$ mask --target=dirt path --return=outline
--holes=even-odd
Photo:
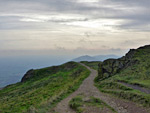
[[[61,113],[76,113],[71,109],[69,108],[68,104],[71,99],[79,94],[83,94],[89,97],[93,96],[94,97],[99,98],[115,109],[118,113],[150,113],[150,112],[147,111],[143,108],[139,106],[136,106],[134,103],[130,102],[126,102],[120,99],[112,97],[108,95],[101,93],[94,85],[94,79],[97,75],[97,71],[96,71],[92,69],[91,69],[83,64],[80,64],[88,68],[91,72],[90,76],[84,80],[82,84],[81,85],[78,90],[77,90],[68,97],[63,100],[59,103],[58,104],[54,110],[56,111],[54,112]]]
[[[141,87],[137,85],[134,85],[123,82],[118,82],[128,87],[130,87],[134,89],[138,90],[147,94],[150,94],[150,89],[148,89]]]

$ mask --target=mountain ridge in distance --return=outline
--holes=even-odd
[[[107,59],[112,58],[116,59],[120,57],[120,56],[115,55],[111,54],[107,55],[95,55],[97,56],[84,55],[73,59],[70,61],[77,61],[75,62],[86,61],[103,61]]]

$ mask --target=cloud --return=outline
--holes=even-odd
[[[7,14],[7,20],[13,19],[17,19],[13,21],[32,22],[57,22],[61,23],[68,22],[67,26],[68,25],[79,25],[86,27],[83,22],[89,20],[89,23],[86,23],[86,25],[93,24],[94,21],[101,20],[110,19],[110,21],[118,21],[122,20],[122,22],[114,23],[117,25],[112,25],[108,23],[109,21],[105,22],[110,26],[110,25],[115,28],[126,29],[141,30],[141,32],[144,27],[146,28],[142,31],[150,30],[150,27],[148,26],[150,22],[150,8],[149,10],[150,1],[146,0],[125,0],[127,1],[119,0],[85,0],[83,1],[77,0],[78,1],[70,0],[27,0],[26,1],[22,0],[6,0],[0,3],[0,10],[2,13],[0,15]],[[62,18],[58,16],[56,17],[52,17],[60,14],[64,16],[63,18]],[[97,27],[102,24],[97,23]],[[104,23],[100,21],[99,23]],[[77,17],[81,17],[82,18],[77,18]],[[75,21],[79,21],[78,23]],[[11,25],[14,27],[16,26]]]
[[[107,47],[109,44],[109,50],[114,52],[119,51],[118,47],[122,51],[130,47],[136,47],[149,41],[149,38],[144,38],[150,36],[150,7],[150,1],[146,0],[2,0],[0,3],[0,28],[1,38],[0,36],[1,43],[0,48],[10,49],[11,47],[14,49],[51,49],[64,50],[62,48],[75,50],[81,48],[81,54],[83,51],[93,53],[92,51],[98,52],[97,49],[101,49],[101,46]],[[140,39],[141,43],[140,43],[135,39]],[[59,45],[56,49],[55,45]],[[83,49],[87,47],[89,49]],[[104,50],[99,52],[105,52]]]
[[[127,49],[118,49],[120,48],[112,49],[104,49],[100,48],[96,49],[91,49],[81,48],[83,47],[78,48],[71,50],[73,49],[65,49],[62,47],[54,49],[49,49],[33,50],[20,50],[22,49],[18,50],[20,49],[16,50],[10,50],[12,49],[6,50],[0,50],[1,53],[3,53],[0,57],[3,56],[11,56],[9,55],[13,56],[11,55],[15,56],[30,55],[30,56],[35,55],[43,55],[58,56],[56,55],[61,56],[74,56],[76,57],[82,55],[86,55],[90,53],[90,55],[104,55],[109,54],[124,55],[124,53],[125,53],[129,50]]]
[[[146,0],[125,0],[127,1],[119,0],[107,0],[104,2],[109,2],[115,6],[115,5],[119,7],[116,8],[120,9],[121,14],[118,14],[112,17],[112,18],[117,19],[123,19],[124,21],[119,27],[122,29],[127,29],[141,31],[149,31],[150,29],[150,11],[149,7],[150,5],[150,1]]]

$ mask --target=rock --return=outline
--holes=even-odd
[[[135,54],[136,50],[134,49],[130,49],[130,51],[124,56],[118,59],[108,59],[103,62],[104,63],[99,64],[99,68],[98,73],[99,77],[97,78],[102,79],[103,79],[114,75],[115,74],[119,72],[123,69],[133,65],[139,62],[133,58]]]
[[[22,82],[24,82],[30,78],[34,76],[34,70],[32,69],[28,71],[23,77],[21,81]]]

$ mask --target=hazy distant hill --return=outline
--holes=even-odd
[[[93,57],[86,55],[85,56],[81,56],[72,60],[73,61],[79,62],[82,61],[97,61],[97,59]]]
[[[72,60],[73,61],[79,62],[82,61],[103,61],[109,58],[116,58],[114,59],[119,58],[119,56],[113,55],[100,55],[94,56],[84,55],[86,56],[81,56]]]

